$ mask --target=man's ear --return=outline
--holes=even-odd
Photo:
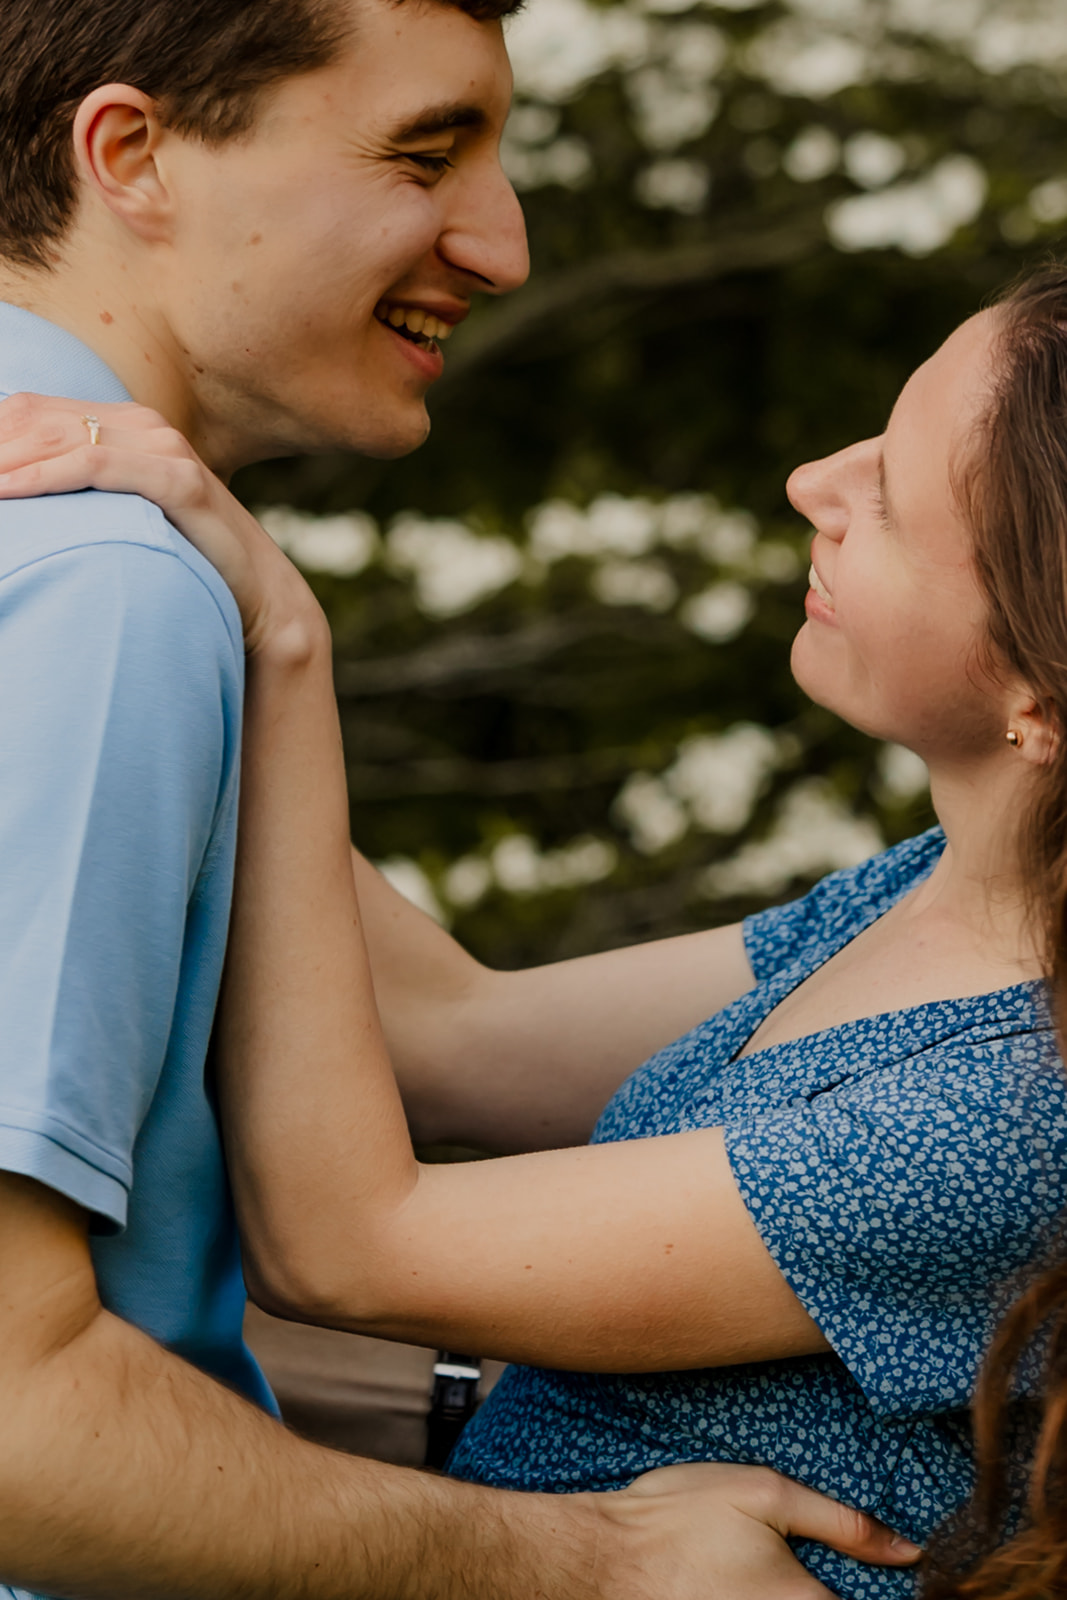
[[[152,98],[128,85],[114,84],[95,89],[79,106],[73,130],[75,160],[83,187],[83,199],[93,197],[109,211],[113,217],[147,243],[169,238],[173,217],[172,203],[157,163],[157,153],[163,132]]]

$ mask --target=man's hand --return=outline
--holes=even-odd
[[[785,1542],[787,1535],[815,1540],[865,1562],[904,1567],[917,1561],[921,1551],[872,1519],[762,1467],[706,1464],[667,1467],[648,1473],[619,1494],[589,1498],[607,1525],[593,1591],[612,1600],[805,1600],[826,1600],[830,1592],[801,1566]]]
[[[621,1494],[569,1496],[505,1494],[340,1455],[308,1445],[99,1306],[83,1213],[59,1196],[27,1179],[0,1173],[0,1412],[5,1422],[0,1464],[0,1581],[88,1600],[371,1600],[664,1600],[803,1600],[823,1592],[802,1575],[774,1528],[826,1539],[866,1558],[893,1560],[887,1535],[870,1531],[821,1498],[753,1469],[698,1467],[659,1471]]]

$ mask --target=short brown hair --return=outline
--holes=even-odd
[[[167,126],[209,142],[221,142],[249,131],[260,94],[273,83],[328,65],[351,32],[353,19],[345,0],[97,0],[0,0],[0,256],[26,267],[54,265],[57,244],[72,219],[78,199],[70,130],[79,105],[96,87],[113,82],[129,84],[154,99]],[[496,19],[516,9],[521,0],[447,0],[480,21]]]

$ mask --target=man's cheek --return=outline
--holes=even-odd
[[[390,272],[389,283],[399,286],[399,280],[413,271],[434,248],[442,235],[444,220],[435,192],[422,189],[415,185],[405,185],[395,197],[395,204],[384,214],[380,214],[373,235],[379,242],[374,252],[381,269]]]

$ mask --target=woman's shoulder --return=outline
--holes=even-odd
[[[893,903],[930,872],[945,848],[943,829],[936,826],[855,865],[828,875],[803,897],[746,918],[743,925],[746,950],[756,978],[761,983],[787,965],[823,949],[844,944],[886,911]]]

